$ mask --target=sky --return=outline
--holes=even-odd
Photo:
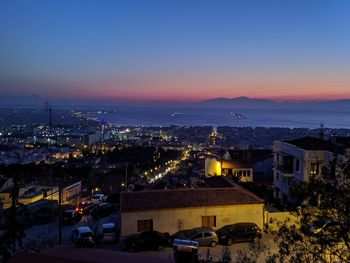
[[[244,96],[282,100],[321,100],[350,98],[350,1],[344,0],[230,0],[192,0],[177,1],[159,0],[130,1],[86,0],[50,0],[0,0],[0,95],[36,95],[56,99],[69,99],[86,100],[93,99],[131,101],[197,101],[218,97],[231,97]]]

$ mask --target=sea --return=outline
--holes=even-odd
[[[294,108],[296,109],[241,109],[219,108],[191,107],[179,107],[173,106],[169,107],[159,106],[121,106],[115,109],[106,111],[101,110],[88,112],[88,117],[103,122],[123,126],[133,126],[160,127],[176,125],[179,126],[224,126],[247,127],[277,127],[300,128],[318,128],[321,124],[328,128],[339,128],[350,129],[350,111],[333,109],[309,110]]]

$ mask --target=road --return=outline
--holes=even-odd
[[[62,225],[62,244],[67,245],[71,245],[71,231],[77,227],[84,226],[89,226],[93,231],[97,225],[108,223],[114,223],[118,226],[120,225],[120,221],[119,212],[115,212],[108,216],[95,221],[90,215],[86,216],[84,215],[81,220],[77,223],[73,225]],[[57,244],[58,242],[58,220],[55,221],[48,224],[40,225],[35,225],[30,229],[26,231],[26,236],[24,240],[24,243],[30,242],[34,240],[43,240],[52,241]]]

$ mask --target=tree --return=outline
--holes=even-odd
[[[300,193],[295,199],[300,202],[297,210],[293,213],[297,219],[296,224],[291,224],[290,221],[281,222],[276,239],[279,245],[279,249],[280,257],[288,262],[349,262],[350,260],[350,159],[342,163],[335,159],[326,167],[322,171],[320,175],[314,176],[310,179],[309,183],[300,185],[297,184],[293,187],[303,191],[292,191],[293,194]],[[318,222],[321,223],[319,228],[315,231]]]
[[[14,186],[12,187],[10,196],[12,201],[11,207],[7,210],[5,214],[4,227],[5,230],[0,238],[0,255],[3,255],[3,261],[6,262],[10,259],[9,258],[17,252],[18,248],[22,248],[22,241],[25,235],[25,230],[29,226],[23,223],[27,221],[23,218],[19,219],[17,206],[18,204],[18,200],[19,190],[16,177],[14,177]]]

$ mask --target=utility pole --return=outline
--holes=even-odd
[[[59,244],[62,244],[62,183],[60,179],[58,186],[58,190],[59,198],[58,202],[59,218],[58,224],[59,224],[58,228],[59,232]]]
[[[49,157],[48,155],[49,161],[49,178],[51,186],[51,201],[53,198],[53,182],[52,163],[52,155],[51,148],[52,130],[52,108],[50,103],[48,102],[45,103],[45,107],[46,113],[47,111],[49,115],[48,136],[48,147]]]

